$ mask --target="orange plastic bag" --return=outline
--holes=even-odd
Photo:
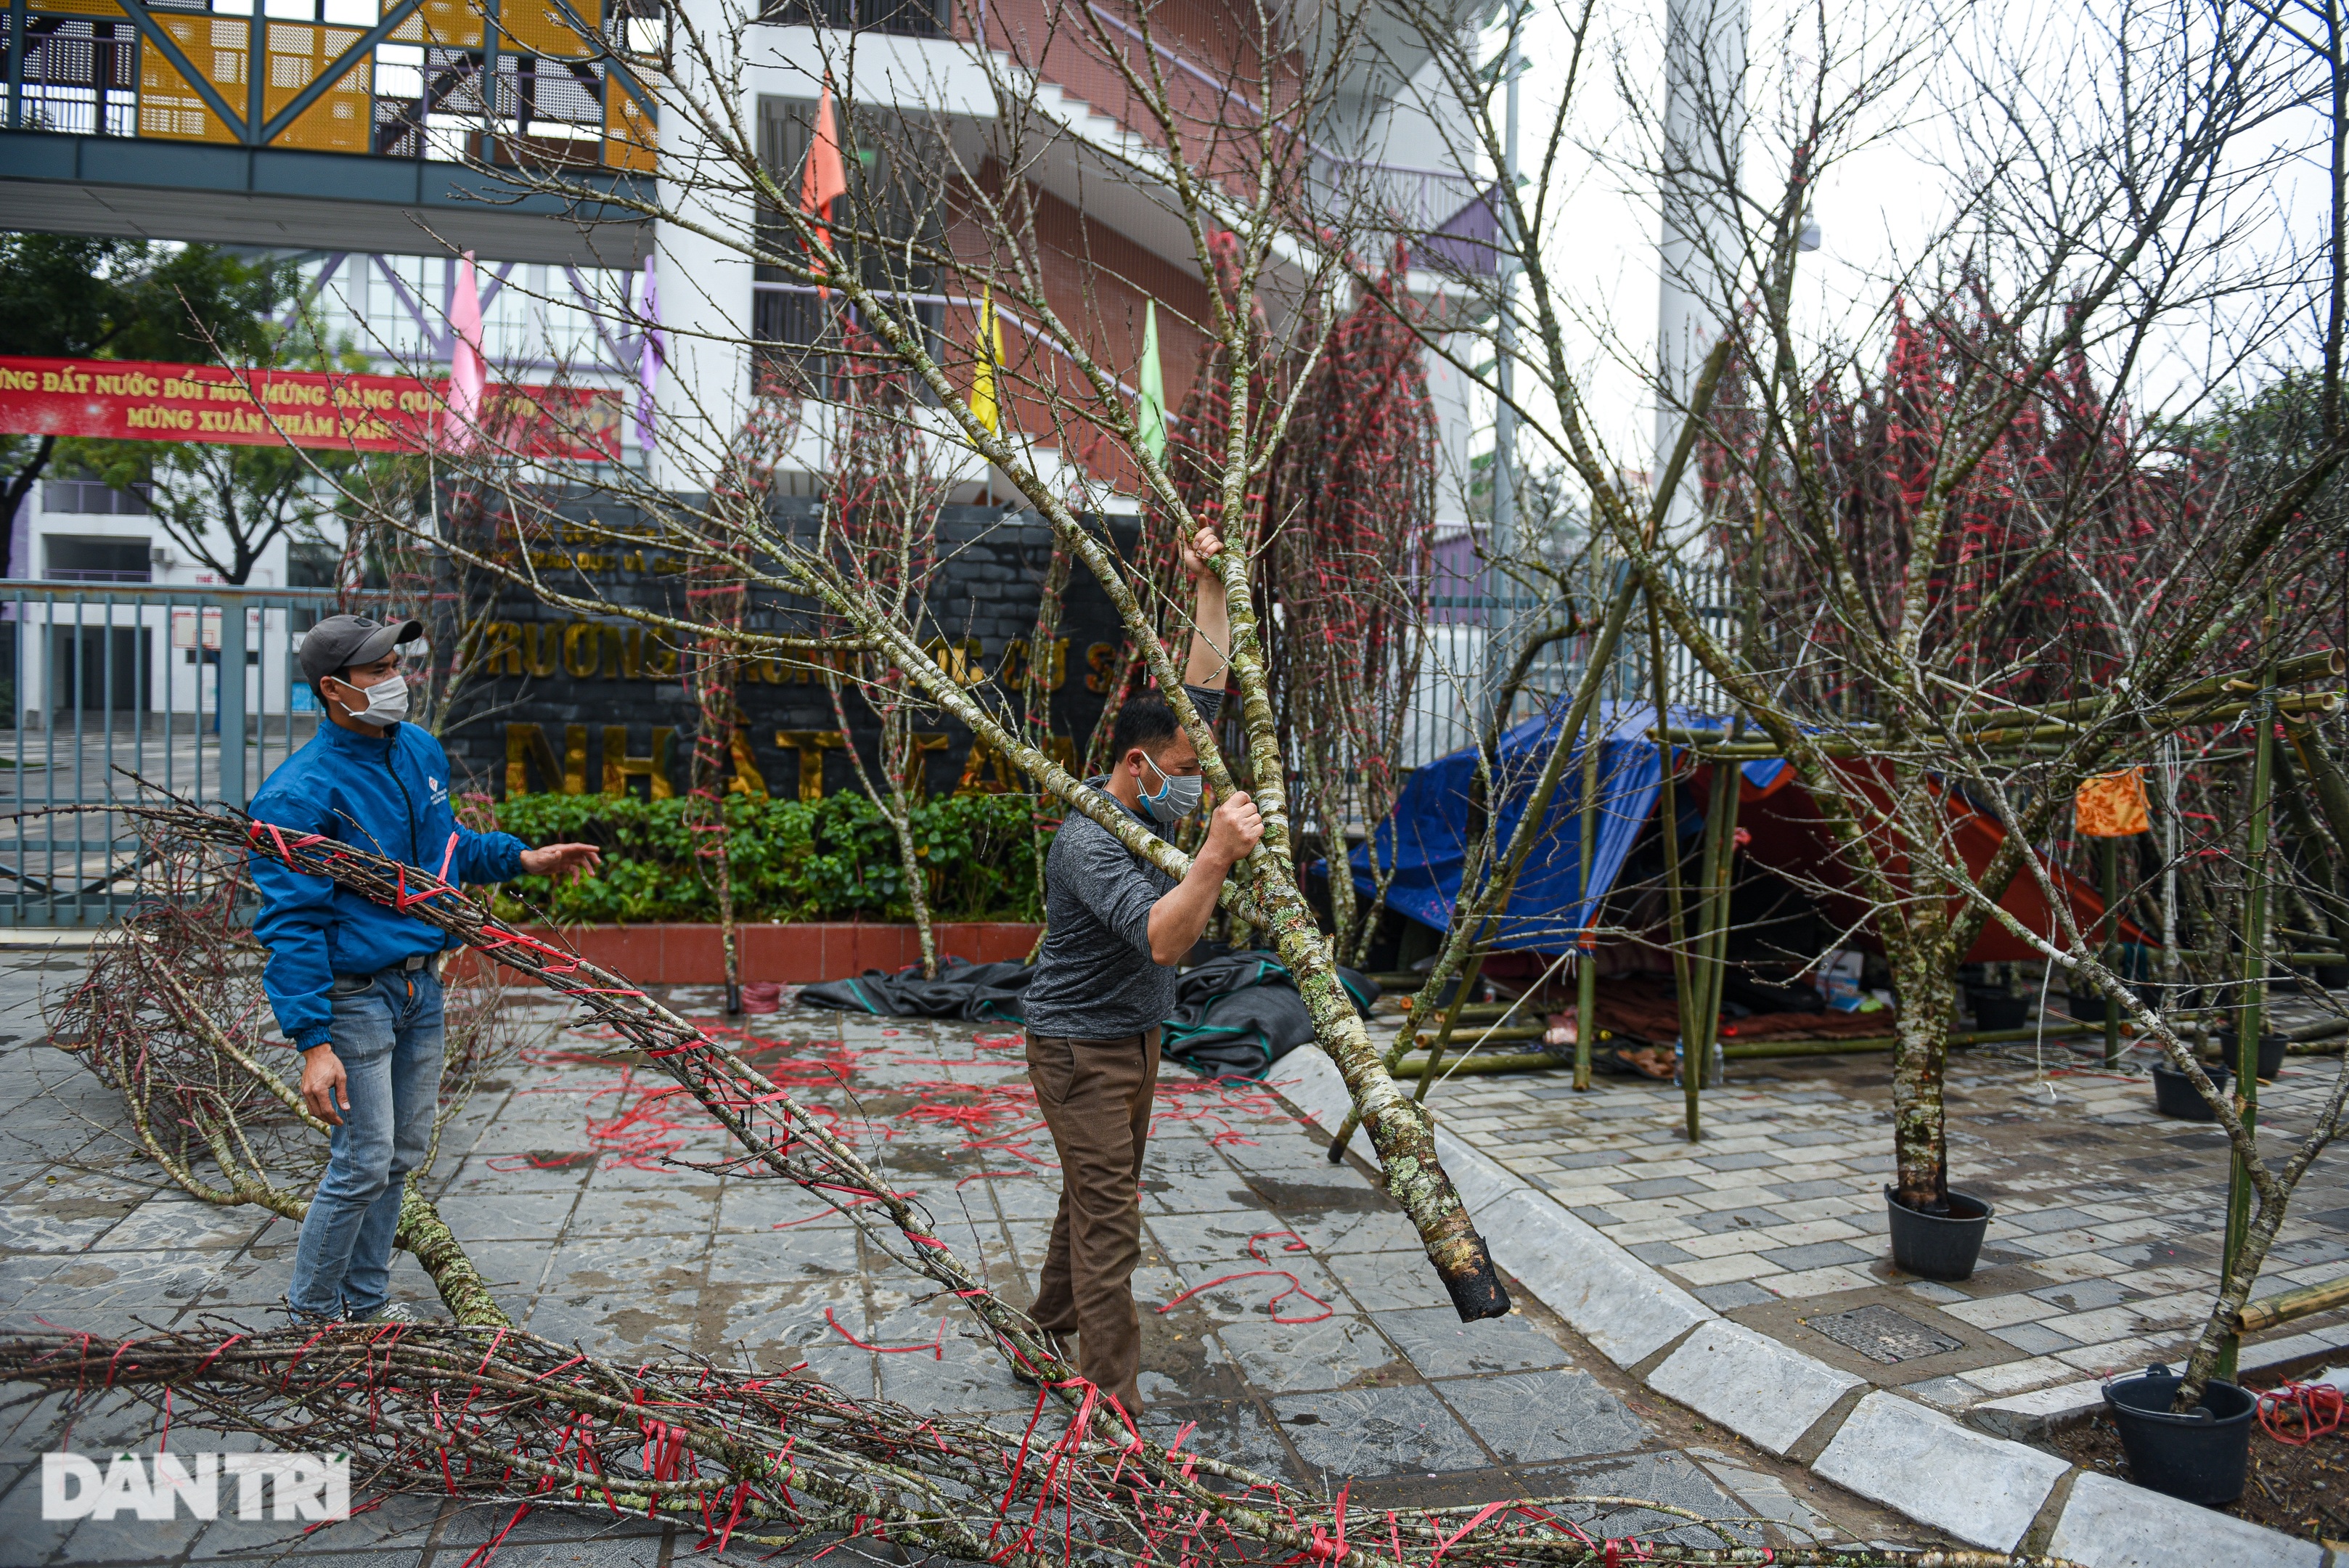
[[[2089,778],[2081,783],[2075,795],[2076,833],[2085,837],[2129,837],[2149,830],[2149,815],[2142,769],[2135,768]]]

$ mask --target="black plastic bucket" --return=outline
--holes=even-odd
[[[2264,1033],[2260,1036],[2256,1073],[2261,1080],[2272,1080],[2281,1070],[2286,1056],[2287,1037],[2279,1033]],[[2214,1033],[2222,1053],[2222,1058],[2231,1068],[2238,1060],[2238,1033],[2232,1028],[2221,1028]]]
[[[1905,1272],[1934,1280],[1961,1281],[1970,1277],[1976,1265],[1992,1210],[1987,1202],[1952,1189],[1946,1193],[1951,1212],[1946,1217],[1922,1213],[1900,1204],[1891,1186],[1885,1189],[1894,1263]]]
[[[2064,1012],[2075,1022],[2100,1023],[2106,1018],[2106,998],[2100,993],[2086,992],[2070,992],[2063,994],[2062,998]]]
[[[2151,1068],[2157,1113],[2178,1119],[2208,1122],[2216,1121],[2215,1112],[2197,1090],[2189,1075],[2163,1062],[2156,1062]],[[2223,1096],[2232,1077],[2226,1063],[2205,1063],[2205,1073]]]
[[[2015,996],[2001,991],[1975,990],[1969,996],[1976,1029],[1985,1032],[2007,1031],[2023,1028],[2028,1023],[2030,1006],[2028,999]]]
[[[2132,1479],[2142,1486],[2208,1508],[2220,1508],[2240,1499],[2245,1488],[2250,1431],[2256,1406],[2256,1397],[2234,1384],[2215,1379],[2206,1384],[2202,1404],[2189,1416],[2169,1414],[2169,1407],[2182,1379],[2158,1364],[2145,1373],[2107,1383],[2102,1392],[2126,1452]]]

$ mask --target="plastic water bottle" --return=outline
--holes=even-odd
[[[1712,1044],[1707,1053],[1702,1087],[1718,1086],[1725,1082],[1725,1058],[1721,1043],[1717,1038]],[[1677,1037],[1673,1044],[1675,1068],[1673,1081],[1675,1085],[1682,1084],[1686,1053],[1684,1040]]]

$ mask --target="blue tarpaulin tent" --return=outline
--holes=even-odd
[[[1602,704],[1598,776],[1598,826],[1590,890],[1580,888],[1579,822],[1585,742],[1578,742],[1503,917],[1495,948],[1559,952],[1574,945],[1595,901],[1612,887],[1640,834],[1656,809],[1661,779],[1651,705]],[[1448,928],[1459,893],[1476,757],[1470,746],[1416,771],[1405,785],[1392,816],[1375,830],[1381,860],[1397,867],[1387,895],[1388,906],[1431,927]],[[1557,742],[1568,705],[1562,701],[1547,712],[1522,721],[1504,733],[1499,749],[1499,841],[1506,844],[1522,818],[1543,765]],[[1759,790],[1775,784],[1788,764],[1772,758],[1744,764],[1745,783]],[[1724,720],[1674,708],[1671,723],[1689,730],[1726,729]],[[1351,854],[1357,888],[1365,898],[1373,893],[1367,846]],[[1702,828],[1702,804],[1682,794],[1682,833]]]

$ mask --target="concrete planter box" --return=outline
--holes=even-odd
[[[825,922],[793,924],[746,924],[737,927],[743,981],[802,984],[857,975],[869,969],[895,971],[920,961],[917,929],[910,923]],[[644,984],[719,984],[724,980],[720,928],[711,923],[651,923],[575,927],[564,930],[525,927],[532,936],[570,948],[595,964]],[[1022,960],[1027,956],[1042,927],[1020,922],[941,922],[933,927],[938,953],[980,962]],[[453,961],[448,978],[461,983],[472,975],[479,957],[470,955]]]

